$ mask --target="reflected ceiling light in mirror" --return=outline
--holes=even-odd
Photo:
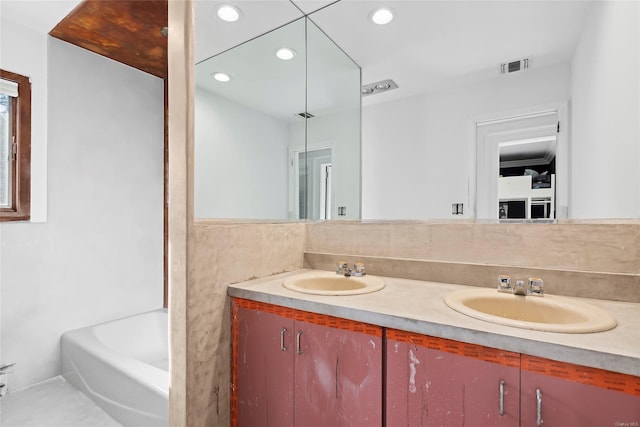
[[[296,54],[296,53],[293,49],[287,48],[282,48],[277,50],[276,55],[279,59],[284,60],[289,60],[293,59]]]
[[[228,74],[221,72],[215,72],[211,74],[215,80],[219,81],[220,82],[228,82],[231,80],[231,76]]]
[[[369,19],[374,23],[378,25],[385,25],[389,23],[393,20],[393,14],[391,10],[387,8],[378,8],[369,14]]]
[[[240,10],[236,7],[231,5],[223,4],[218,7],[217,14],[220,19],[226,22],[235,22],[239,20],[242,14]]]

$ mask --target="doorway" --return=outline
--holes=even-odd
[[[291,163],[293,180],[290,195],[290,204],[293,208],[293,218],[300,219],[308,219],[327,220],[332,218],[333,200],[332,167],[332,148],[327,146],[293,150]]]
[[[568,171],[566,130],[567,124],[565,106],[560,105],[550,108],[540,109],[518,114],[508,114],[487,120],[475,121],[476,163],[476,203],[478,219],[503,219],[552,220],[558,218],[566,218],[567,212]]]

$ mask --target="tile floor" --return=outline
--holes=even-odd
[[[113,419],[78,389],[68,383],[61,376],[52,379],[25,389],[4,396],[0,401],[0,427],[123,427]]]

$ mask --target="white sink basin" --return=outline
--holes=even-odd
[[[315,271],[290,277],[284,280],[283,285],[286,288],[303,293],[319,295],[355,295],[369,293],[378,291],[386,286],[384,281],[378,277],[366,275],[361,277],[350,276],[348,277],[342,276],[332,272],[323,272]]]
[[[474,318],[503,325],[526,329],[551,332],[572,333],[585,333],[605,331],[614,328],[617,324],[615,319],[607,312],[595,306],[573,298],[552,295],[536,296],[521,296],[498,292],[496,289],[479,288],[458,291],[448,294],[444,300],[447,306],[461,313]]]

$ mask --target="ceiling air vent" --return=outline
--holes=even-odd
[[[508,74],[524,70],[530,67],[531,57],[522,58],[522,59],[505,62],[500,64],[500,74]]]

